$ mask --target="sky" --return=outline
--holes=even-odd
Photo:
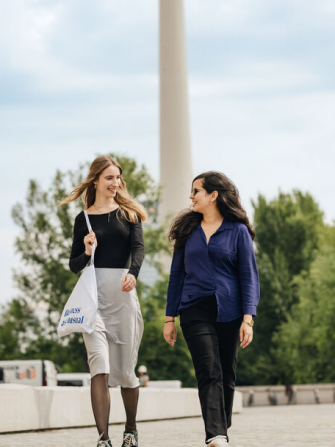
[[[9,301],[15,294],[12,283],[12,269],[21,265],[20,257],[14,253],[13,243],[18,230],[10,217],[13,204],[24,201],[29,180],[34,179],[43,187],[47,188],[56,170],[75,169],[81,162],[90,161],[98,154],[112,152],[132,157],[144,164],[155,179],[159,181],[159,53],[158,0],[95,0],[12,0],[1,3],[0,26],[0,179],[2,254],[0,262],[0,304]],[[230,177],[240,190],[243,206],[252,215],[251,201],[261,194],[272,200],[280,191],[289,192],[296,188],[312,194],[325,214],[325,220],[330,223],[335,219],[334,195],[335,137],[334,125],[335,119],[335,2],[331,0],[253,0],[184,0],[189,86],[190,123],[194,174],[213,169],[220,170]]]

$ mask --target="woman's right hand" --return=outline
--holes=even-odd
[[[97,240],[94,232],[91,230],[89,234],[84,237],[85,250],[85,254],[89,256],[91,256],[92,252],[93,244],[96,243],[96,248],[97,246]]]
[[[171,345],[173,347],[177,339],[177,331],[176,326],[174,321],[172,321],[164,324],[164,337],[167,343]]]

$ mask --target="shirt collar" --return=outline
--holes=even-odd
[[[225,230],[229,230],[233,229],[233,222],[226,219],[224,219],[221,225],[218,229],[217,232],[223,231]],[[201,229],[201,222],[200,222],[197,227],[199,229]]]
[[[233,223],[231,221],[224,219],[221,225],[218,230],[218,231],[229,230],[233,229]]]

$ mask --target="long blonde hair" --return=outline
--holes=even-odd
[[[122,177],[123,170],[119,163],[114,159],[112,157],[103,155],[96,158],[91,165],[86,179],[75,188],[71,192],[68,196],[59,202],[59,206],[73,201],[81,197],[87,210],[94,204],[96,197],[96,191],[94,182],[98,180],[102,172],[111,165],[113,165],[119,169],[121,176],[120,183],[114,200],[119,204],[119,210],[118,210],[125,219],[133,223],[137,223],[139,219],[143,222],[148,221],[148,217],[146,211],[143,206],[132,199],[127,190],[126,184]]]

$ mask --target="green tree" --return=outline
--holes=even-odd
[[[287,320],[281,324],[278,331],[273,337],[277,347],[275,354],[277,358],[278,372],[282,380],[288,380],[297,383],[335,382],[335,358],[333,354],[335,341],[334,321],[335,320],[335,226],[325,226],[320,235],[320,249],[308,272],[303,270],[294,280],[299,301],[292,308]]]
[[[17,298],[8,303],[4,311],[0,316],[0,358],[10,360],[22,357],[22,349],[29,345],[30,341],[29,333],[33,332],[39,323],[31,308],[26,305],[26,301],[23,299]]]
[[[261,296],[254,332],[254,338],[253,345],[241,353],[238,378],[241,384],[274,384],[282,380],[278,369],[276,351],[278,347],[275,335],[280,325],[288,319],[293,305],[298,302],[297,287],[294,281],[295,276],[304,271],[308,274],[311,264],[316,258],[319,245],[319,236],[323,223],[322,219],[323,215],[318,206],[310,194],[294,191],[290,194],[280,193],[278,197],[268,202],[261,194],[257,202],[253,202],[254,212],[254,226],[256,233],[256,254],[260,280]]]

